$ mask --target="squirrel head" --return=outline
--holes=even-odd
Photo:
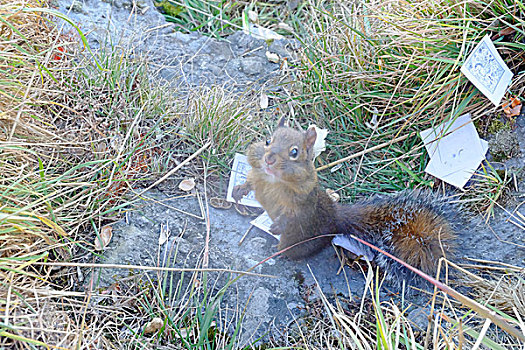
[[[277,129],[273,132],[272,136],[265,141],[264,148],[264,154],[260,160],[261,169],[266,173],[269,181],[276,182],[284,182],[293,185],[300,185],[308,187],[308,182],[317,184],[317,178],[315,168],[313,164],[314,155],[313,146],[316,140],[317,136],[315,128],[311,127],[306,131],[298,130],[285,125],[284,116],[279,122]]]

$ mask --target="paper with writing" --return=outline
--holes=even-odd
[[[512,78],[513,74],[500,56],[488,34],[481,40],[468,57],[461,68],[461,72],[493,103],[498,106],[507,89]]]
[[[238,153],[235,156],[230,177],[229,182],[227,193],[227,201],[235,202],[232,196],[233,188],[237,185],[241,185],[246,182],[247,175],[251,167],[248,162],[246,156]],[[255,199],[254,191],[251,191],[248,195],[243,197],[239,202],[239,204],[254,207],[261,207],[260,203]]]

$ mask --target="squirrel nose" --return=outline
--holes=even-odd
[[[265,161],[267,165],[273,165],[275,163],[276,159],[275,155],[273,154],[268,154],[266,155],[265,156]]]

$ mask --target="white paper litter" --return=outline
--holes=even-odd
[[[227,201],[236,203],[232,196],[233,188],[237,185],[243,185],[246,181],[247,175],[251,167],[249,164],[246,156],[238,153],[236,153],[233,163],[232,170],[230,177],[229,182],[227,193]],[[248,195],[243,197],[239,202],[239,204],[254,207],[261,207],[260,203],[255,199],[254,191],[251,191]]]
[[[265,40],[281,40],[285,38],[281,35],[270,29],[260,26],[256,24],[251,23],[246,27],[248,28],[243,28],[244,32],[249,35],[253,36],[255,38]]]
[[[341,234],[336,236],[332,239],[332,243],[337,246],[341,247],[353,253],[357,256],[361,256],[368,261],[372,261],[374,257],[374,254],[366,250],[363,245],[358,242],[350,237],[346,235]]]
[[[494,104],[498,106],[507,89],[512,78],[513,74],[503,60],[491,40],[489,34],[481,40],[468,57],[461,68],[461,72]]]
[[[470,114],[466,114],[459,117],[454,121],[448,121],[433,129],[431,128],[421,132],[420,135],[431,159],[424,171],[450,184],[462,189],[483,160],[488,149],[488,142],[479,138],[479,136],[471,120]]]
[[[325,142],[326,137],[329,132],[327,129],[322,129],[318,127],[314,124],[313,124],[309,126],[309,128],[313,127],[315,129],[317,137],[313,146],[314,158],[314,159],[324,151],[326,150],[326,140]]]
[[[280,240],[279,236],[274,234],[270,232],[270,228],[273,223],[273,222],[266,212],[265,212],[259,216],[255,219],[250,222],[252,225],[258,228],[267,233],[279,241]]]

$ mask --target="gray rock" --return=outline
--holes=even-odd
[[[408,313],[406,316],[409,321],[415,326],[417,330],[422,331],[426,331],[429,322],[430,308],[431,307],[420,308],[422,307],[413,307]]]
[[[249,301],[243,320],[240,339],[245,343],[266,334],[270,337],[279,337],[278,329],[283,330],[293,320],[292,315],[298,316],[305,310],[301,289],[315,284],[312,274],[321,282],[321,288],[328,297],[338,294],[348,295],[350,289],[354,293],[362,294],[363,280],[359,271],[346,268],[342,274],[337,275],[339,264],[333,249],[329,247],[318,255],[302,261],[296,262],[283,257],[273,258],[258,266],[253,272],[274,276],[274,278],[251,276],[244,276],[228,289],[223,300],[223,307],[230,309],[242,307]],[[101,262],[112,264],[124,264],[196,268],[202,261],[206,229],[205,221],[194,216],[200,216],[200,207],[196,198],[192,197],[168,200],[166,195],[157,191],[151,191],[146,195],[192,215],[191,216],[152,202],[138,202],[136,211],[129,212],[126,218],[113,225],[113,238],[107,249]],[[246,271],[275,252],[276,239],[254,228],[240,247],[238,243],[250,225],[251,218],[241,216],[233,210],[218,210],[210,207],[209,268],[232,269]],[[121,269],[105,269],[97,272],[99,287],[107,287],[119,279],[129,277],[129,271]],[[224,273],[208,273],[209,285],[220,289],[228,279]],[[166,243],[159,247],[160,226],[169,227],[169,237]],[[180,274],[174,274],[176,283],[180,281]]]
[[[241,61],[241,68],[243,72],[247,75],[260,75],[262,71],[263,73],[263,69],[265,62],[265,60],[259,57],[249,57],[242,60]]]
[[[190,88],[205,85],[221,85],[233,91],[245,91],[253,88],[257,90],[262,85],[273,86],[267,82],[279,78],[279,65],[269,62],[264,55],[269,45],[263,40],[258,40],[240,31],[223,40],[218,40],[195,33],[187,34],[173,31],[174,25],[166,22],[163,17],[155,8],[152,0],[118,0],[102,2],[95,0],[84,0],[81,11],[69,11],[70,0],[59,0],[59,9],[70,16],[72,20],[80,24],[82,30],[86,33],[91,47],[95,49],[112,42],[138,55],[145,55],[152,61],[154,69],[158,71],[159,77],[175,86],[185,85]],[[293,52],[289,40],[278,40],[270,44],[271,51],[277,53],[282,57],[289,57]]]
[[[83,8],[83,3],[80,1],[75,0],[73,1],[72,1],[70,6],[69,7],[70,10],[77,13],[83,13],[85,12]]]

